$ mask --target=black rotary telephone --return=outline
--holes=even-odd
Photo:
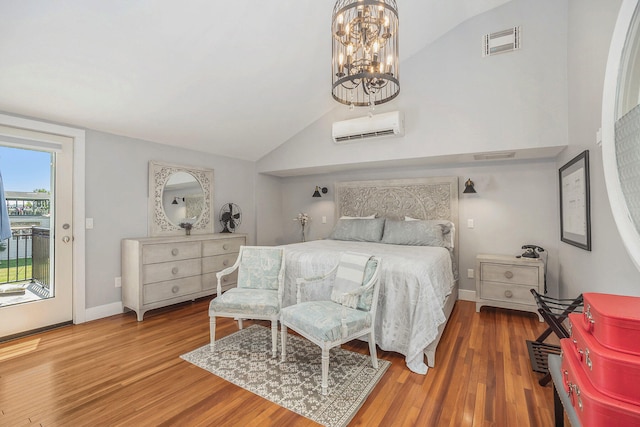
[[[525,258],[538,258],[540,257],[539,253],[544,252],[544,248],[541,247],[536,245],[523,245],[521,249],[525,249],[525,251],[521,256]]]

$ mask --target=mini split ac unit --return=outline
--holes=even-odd
[[[404,114],[399,111],[394,111],[375,115],[337,122],[333,123],[332,130],[332,136],[335,143],[340,144],[358,141],[365,139],[389,136],[404,136]]]

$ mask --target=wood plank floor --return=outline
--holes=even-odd
[[[311,421],[252,394],[180,359],[180,355],[208,343],[208,299],[147,313],[143,322],[137,322],[132,312],[78,325],[69,326],[0,344],[0,426],[40,425],[45,426],[173,426],[260,426],[317,425]],[[536,338],[546,327],[531,314],[488,308],[476,314],[474,303],[458,300],[436,355],[436,366],[424,376],[412,373],[406,368],[403,357],[397,353],[378,351],[378,357],[391,361],[392,365],[349,425],[358,426],[553,426],[553,402],[551,385],[542,388],[537,382],[541,375],[531,371],[525,340]],[[221,337],[237,330],[235,322],[219,318],[217,335]],[[356,342],[343,346],[348,349],[368,354],[367,343]]]

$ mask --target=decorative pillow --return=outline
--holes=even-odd
[[[442,225],[435,221],[422,220],[412,221],[408,221],[386,220],[383,237],[380,243],[403,245],[425,246],[448,247],[444,237]]]
[[[372,219],[376,218],[376,214],[372,214],[372,215],[360,217],[345,216],[341,216],[340,219]]]
[[[454,245],[455,237],[455,226],[451,221],[447,220],[423,220],[406,216],[404,218],[405,221],[429,221],[440,225],[442,229],[443,235],[446,245],[447,249],[453,249]]]
[[[372,242],[379,242],[382,237],[385,222],[384,218],[376,218],[372,219],[339,219],[329,238],[335,240],[361,241]]]

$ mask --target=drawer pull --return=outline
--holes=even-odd
[[[223,244],[223,250],[225,250],[225,251],[229,249],[229,248],[228,244]]]
[[[506,290],[504,293],[505,297],[508,298],[512,298],[513,296],[513,292],[510,290]]]
[[[180,288],[178,287],[180,286],[175,285],[177,286],[173,286],[171,290],[174,294],[178,293]]]
[[[171,253],[173,256],[177,256],[179,252],[180,251],[176,248],[172,249]]]
[[[506,272],[505,270],[504,276],[508,279],[509,279],[513,278],[514,274],[511,271],[507,270]]]
[[[173,275],[176,275],[178,273],[179,269],[178,267],[173,267],[171,271]]]
[[[224,267],[228,266],[229,262],[228,259],[224,259],[226,260],[223,260],[222,264],[224,265],[222,266],[226,266]]]

